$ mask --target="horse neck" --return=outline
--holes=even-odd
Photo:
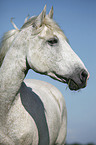
[[[27,72],[26,57],[26,53],[24,51],[26,46],[26,42],[23,42],[28,40],[20,40],[22,39],[21,34],[11,47],[6,56],[0,69],[0,119],[3,119],[4,121],[4,115],[5,117],[7,113],[11,106],[13,101],[15,100],[15,96],[17,95],[20,88],[21,84],[24,79],[25,75],[26,70]]]

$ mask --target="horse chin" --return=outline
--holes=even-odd
[[[80,87],[76,84],[78,83],[76,83],[71,79],[69,79],[68,84],[69,89],[71,90],[75,90],[76,91],[80,89]]]

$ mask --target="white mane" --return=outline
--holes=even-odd
[[[14,29],[12,30],[11,30],[5,33],[0,44],[0,66],[1,66],[4,58],[12,43],[14,39],[19,32],[19,30]]]

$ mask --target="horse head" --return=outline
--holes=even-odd
[[[26,49],[24,53],[26,52],[26,58],[28,66],[35,71],[41,74],[44,74],[49,76],[61,82],[66,83],[67,83],[70,89],[73,90],[77,90],[86,86],[88,78],[89,78],[89,74],[86,68],[81,60],[77,55],[72,49],[68,42],[68,40],[63,32],[53,19],[53,6],[51,9],[48,15],[46,15],[46,6],[45,6],[43,11],[37,16],[31,18],[25,21],[24,25],[22,26],[20,30],[17,30],[17,28],[13,22],[15,29],[16,33],[13,36],[13,31],[12,30],[7,33],[11,35],[12,35],[13,38],[8,38],[8,42],[4,43],[4,48],[5,48],[9,49],[7,43],[11,43],[10,41],[13,41],[12,45],[15,41],[19,49],[20,45],[26,47]],[[18,39],[18,43],[17,44],[16,38],[18,35]],[[15,37],[14,41],[13,40],[14,37]],[[4,49],[0,49],[3,50],[4,52]]]
[[[66,83],[67,83],[70,89],[73,90],[77,90],[86,86],[88,78],[89,78],[89,74],[82,61],[81,60],[72,49],[69,44],[68,41],[68,40],[60,28],[53,20],[53,6],[51,9],[48,15],[46,15],[46,5],[44,9],[41,13],[41,14],[36,17],[32,17],[34,18],[28,20],[22,27],[21,30],[26,29],[27,27],[27,31],[30,31],[30,37],[32,38],[28,38],[29,44],[29,46],[27,54],[27,58],[29,66],[34,70],[39,73],[47,75],[61,82]]]

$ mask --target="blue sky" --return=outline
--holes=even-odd
[[[11,29],[13,29],[11,22],[10,24],[10,19],[11,17],[15,17],[14,23],[15,22],[18,28],[19,28],[23,25],[25,17],[29,14],[31,15],[29,16],[37,15],[42,11],[45,4],[47,4],[47,14],[53,4],[54,10],[54,19],[60,26],[69,40],[70,43],[73,50],[77,53],[84,63],[90,73],[90,78],[88,82],[88,86],[78,92],[73,91],[73,92],[66,88],[67,85],[54,80],[46,76],[40,75],[30,70],[26,78],[30,78],[43,80],[48,82],[54,85],[61,91],[64,96],[66,102],[68,117],[68,121],[67,142],[70,142],[68,143],[77,142],[86,143],[91,142],[96,143],[96,1],[94,0],[0,0],[0,37],[2,37],[3,33]]]

